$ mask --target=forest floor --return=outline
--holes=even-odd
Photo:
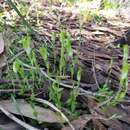
[[[115,11],[111,10],[97,10],[96,5],[88,9],[84,4],[78,5],[55,3],[34,2],[34,3],[24,1],[26,2],[17,3],[16,7],[15,5],[10,3],[11,8],[6,4],[1,5],[2,10],[1,14],[0,23],[1,23],[0,30],[0,95],[0,130],[22,130],[26,129],[33,130],[130,130],[130,79],[129,68],[130,58],[128,45],[130,45],[130,20],[127,14],[119,14]]]

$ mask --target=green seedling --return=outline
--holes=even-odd
[[[121,72],[120,83],[120,87],[113,101],[112,102],[113,105],[115,105],[122,101],[123,101],[124,97],[125,98],[128,88],[128,79],[129,65],[128,61],[129,53],[129,46],[128,45],[124,45],[123,48],[123,63]]]
[[[100,9],[116,9],[120,7],[120,4],[114,1],[105,0],[101,0]]]
[[[51,102],[52,100],[54,104],[59,108],[61,107],[61,93],[63,89],[61,88],[60,88],[58,83],[54,83],[54,81],[51,87],[50,85],[49,92],[49,98]],[[58,81],[58,80],[57,79],[57,81]]]
[[[96,100],[99,102],[103,102],[108,100],[109,98],[110,100],[110,96],[111,98],[114,93],[113,91],[108,88],[107,84],[103,84],[105,85],[99,87],[99,89],[97,93],[100,94],[105,95],[103,96],[96,96]],[[106,104],[108,104],[107,102]]]
[[[49,73],[49,67],[48,56],[47,47],[43,46],[44,47],[41,47],[39,51],[40,51],[41,56],[45,63],[45,65],[47,69],[48,75]]]

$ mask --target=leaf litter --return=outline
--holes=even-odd
[[[49,47],[51,43],[51,36],[52,32],[58,33],[63,26],[68,30],[72,37],[72,45],[74,54],[78,56],[78,66],[82,67],[84,72],[81,76],[81,82],[80,86],[83,90],[92,92],[93,93],[98,90],[98,85],[104,84],[108,79],[108,85],[110,89],[114,90],[118,90],[119,86],[119,81],[122,63],[122,50],[119,48],[114,48],[113,45],[120,44],[124,44],[125,41],[129,42],[129,38],[127,34],[129,33],[129,22],[124,23],[119,16],[116,20],[114,19],[109,21],[109,18],[103,18],[101,23],[93,25],[93,21],[84,22],[82,27],[83,31],[80,33],[80,26],[78,14],[74,14],[73,11],[67,12],[69,11],[63,10],[66,8],[59,8],[59,5],[53,6],[56,7],[52,9],[52,13],[49,9],[51,5],[47,5],[39,11],[44,11],[46,12],[44,16],[42,16],[40,26],[34,26],[37,32],[35,35],[34,33],[30,34],[37,48],[41,43],[48,43]],[[130,123],[128,109],[130,96],[127,96],[126,100],[119,105],[114,108],[110,107],[107,111],[103,111],[99,108],[97,108],[98,102],[93,99],[90,99],[84,95],[83,97],[79,96],[79,102],[82,102],[89,110],[89,115],[87,115],[85,119],[83,114],[76,119],[72,119],[70,123],[74,126],[76,130],[81,130],[88,127],[89,129],[89,123],[91,124],[91,128],[107,130],[116,129],[125,130],[130,129]],[[24,116],[30,118],[34,119],[32,107],[26,102],[23,99],[19,100],[18,98],[17,102],[21,113],[18,113],[15,106],[8,100],[2,100],[0,105],[4,108],[10,113]],[[53,123],[55,122],[61,124],[61,120],[57,120],[58,117],[55,112],[49,109],[43,108],[44,107],[35,106],[37,111],[40,111],[41,114],[37,120],[43,122]],[[35,9],[33,13],[29,13],[30,20],[30,24],[37,25],[36,22]],[[4,36],[0,35],[0,56],[3,56],[4,48],[4,44],[3,37]],[[41,94],[40,91],[36,91],[36,96],[43,98],[43,93],[47,97],[48,88],[43,90]],[[57,37],[56,41],[56,48],[57,54],[60,49],[59,40]],[[25,31],[20,31],[15,34],[21,37],[27,33]],[[80,52],[77,51],[79,38],[82,38],[81,46],[80,48]],[[111,69],[111,73],[109,74],[110,67],[108,63],[111,60],[113,60],[113,64]],[[68,79],[61,83],[66,83],[72,86],[72,81]],[[112,119],[110,118],[119,113],[121,117]],[[67,125],[61,129],[66,130],[72,129]],[[5,58],[2,62],[1,68],[4,66]],[[40,66],[42,63],[40,58],[38,59]],[[60,22],[59,20],[57,16],[60,16]],[[67,96],[63,94],[63,98]],[[1,128],[5,128],[2,125]],[[49,60],[51,60],[51,55]],[[95,63],[93,66],[93,61]],[[46,85],[43,87],[47,87]],[[27,93],[28,95],[31,93]],[[130,81],[130,75],[129,78]]]

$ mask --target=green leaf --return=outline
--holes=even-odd
[[[15,60],[13,63],[13,71],[16,73],[18,73],[20,66],[20,62],[19,64],[18,60]]]
[[[79,68],[77,74],[77,80],[80,81],[81,79],[81,68]]]
[[[30,55],[31,54],[31,50],[32,50],[30,46],[31,42],[31,37],[30,36],[27,36],[23,37],[21,41],[24,49],[26,51],[27,55]]]
[[[123,53],[124,57],[123,55],[123,61],[127,61],[127,60],[129,56],[129,47],[126,43],[126,45],[124,45],[123,50],[124,55]]]
[[[66,49],[69,56],[72,56],[73,54],[71,43],[70,39],[68,38],[66,41]]]
[[[65,45],[65,37],[66,33],[63,31],[61,31],[60,36],[60,41],[63,48]]]
[[[40,49],[40,53],[42,57],[46,62],[47,59],[47,51],[46,47],[41,47]]]

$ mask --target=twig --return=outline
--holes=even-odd
[[[22,81],[25,82],[24,79],[20,78],[19,80],[14,79],[10,80],[0,79],[0,84],[7,84],[11,83],[14,84],[18,84],[22,82]],[[26,80],[30,83],[32,83],[32,79],[30,79]],[[35,82],[38,82],[38,80],[35,80]]]
[[[7,93],[13,93],[20,92],[20,89],[0,89],[0,94]]]
[[[68,118],[55,106],[51,103],[43,99],[37,98],[35,98],[35,101],[45,104],[52,108],[60,114],[62,118],[66,120],[67,124],[68,123],[72,130],[76,130],[75,129],[71,123],[70,122]]]
[[[88,96],[90,95],[93,96],[106,96],[104,95],[100,95],[102,94],[95,93],[88,91],[85,90],[81,88],[79,88],[76,86],[74,86],[62,83],[63,82],[59,82],[52,78],[48,76],[46,72],[41,69],[40,68],[40,72],[46,77],[52,81],[59,84],[60,85],[67,88],[73,89],[74,88],[78,88],[79,92],[81,92],[83,96],[83,94],[84,94]],[[80,95],[80,94],[79,93],[79,95]]]
[[[76,87],[78,86],[74,86],[66,84],[65,84],[59,81],[57,81],[54,79],[50,77],[49,76],[44,70],[44,68],[39,68],[40,73],[41,71],[41,75],[42,74],[51,81],[56,83],[62,86],[67,88],[72,89],[75,87],[76,88],[78,88],[79,92],[83,93],[82,94],[83,96],[83,94],[87,96],[103,96],[104,98],[104,95],[96,93],[95,93],[88,91],[85,90],[81,88]],[[26,67],[29,68],[34,69],[39,69],[37,68],[33,66],[28,65],[24,63],[21,61],[21,64]],[[80,95],[80,94],[79,93],[79,95]]]
[[[103,120],[108,121],[114,119],[118,119],[122,117],[114,114],[108,118],[106,118],[98,114],[86,115],[88,114],[84,115],[84,118],[88,120],[88,119],[92,120],[91,119]]]
[[[6,84],[13,83],[17,84],[22,81],[18,80],[8,80],[0,79],[0,84]]]
[[[33,127],[26,123],[17,118],[12,114],[6,110],[1,106],[0,105],[0,110],[8,117],[20,125],[28,130],[40,130],[40,129]]]
[[[97,109],[105,105],[110,102],[113,98],[113,96],[111,97],[105,101],[103,101],[103,102],[98,104],[98,106],[94,109]]]

